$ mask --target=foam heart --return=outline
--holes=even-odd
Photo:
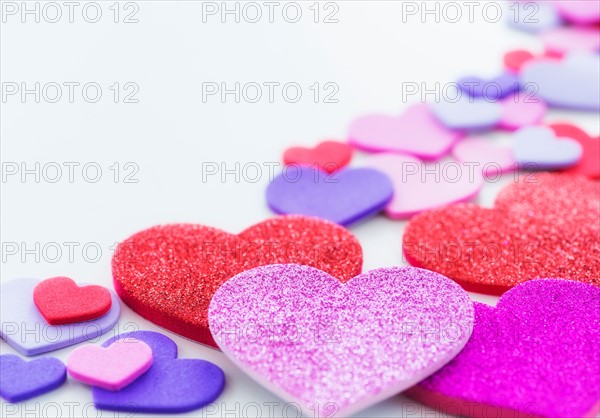
[[[286,150],[283,156],[283,160],[286,165],[297,164],[317,167],[326,172],[332,173],[348,165],[352,157],[353,149],[348,144],[332,141],[324,141],[319,144],[313,149],[302,147],[293,147]]]
[[[47,357],[34,360],[27,362],[15,355],[5,354],[7,355],[0,355],[0,396],[9,402],[14,403],[21,402],[34,397],[51,391],[62,385],[66,378],[66,370],[64,364],[58,359]]]
[[[502,115],[499,123],[499,127],[508,130],[515,130],[525,126],[540,124],[547,112],[547,106],[543,101],[536,97],[534,97],[525,92],[522,92],[506,98],[501,102],[502,108]]]
[[[556,57],[551,54],[533,54],[526,50],[514,50],[506,53],[503,58],[504,66],[507,71],[512,71],[518,74],[526,63],[541,59],[550,59],[559,60],[561,59]]]
[[[471,97],[480,98],[482,97],[492,101],[502,99],[519,91],[520,90],[519,79],[514,73],[505,72],[494,78],[487,80],[473,76],[461,78],[458,82],[460,89]]]
[[[393,192],[393,187],[389,178],[379,171],[368,168],[344,169],[332,174],[328,174],[320,170],[298,166],[289,166],[269,184],[266,193],[267,203],[274,212],[280,214],[299,214],[319,217],[343,225],[350,225],[380,212],[392,198]]]
[[[436,160],[447,154],[456,140],[460,138],[461,134],[447,129],[434,118],[427,104],[419,104],[409,107],[400,117],[394,117],[383,115],[371,115],[363,116],[354,120],[349,129],[349,142],[358,148],[372,152],[378,152],[382,151],[404,153],[414,155],[425,160]]]
[[[596,54],[574,53],[567,55],[563,61],[547,60],[541,60],[526,65],[521,74],[521,83],[525,86],[534,86],[538,96],[551,106],[588,110],[600,110],[600,71],[600,60]]]
[[[581,174],[594,179],[600,178],[600,136],[594,138],[590,136],[584,131],[573,125],[565,123],[548,125],[554,132],[556,136],[570,138],[576,140],[581,146],[583,150],[582,158],[579,163],[564,171],[573,174]]]
[[[444,124],[447,128],[457,130],[476,131],[490,129],[496,126],[502,118],[502,107],[500,103],[489,101],[485,99],[475,99],[459,93],[459,99],[454,101],[444,100],[430,104],[431,110],[438,120]]]
[[[495,178],[505,173],[515,170],[517,166],[514,155],[511,148],[499,146],[495,144],[486,138],[473,137],[462,140],[454,146],[452,153],[455,159],[460,162],[473,164],[476,163],[476,167],[479,168],[484,177]]]
[[[562,16],[565,19],[576,24],[582,24],[582,25],[600,22],[600,5],[597,1],[579,0],[554,0],[553,4]]]
[[[600,410],[600,351],[596,349],[600,344],[600,288],[585,284],[562,280],[539,279],[523,283],[503,295],[495,308],[479,303],[475,303],[475,324],[472,336],[465,348],[444,368],[405,393],[419,401],[449,414],[472,417],[595,417]]]
[[[600,50],[600,31],[594,28],[580,27],[560,27],[540,34],[540,38],[544,45],[547,54],[560,57],[571,52],[596,53]]]
[[[530,33],[538,33],[543,32],[560,25],[562,20],[557,10],[553,7],[543,2],[536,2],[527,0],[522,2],[516,1],[510,2],[506,12],[508,17],[507,20],[509,26]]]
[[[298,403],[307,414],[322,413],[327,406],[333,406],[337,414],[345,416],[390,397],[426,377],[444,365],[460,351],[469,338],[473,319],[473,306],[467,294],[450,280],[436,273],[408,267],[381,268],[355,277],[344,285],[326,273],[310,267],[289,264],[264,266],[241,273],[228,281],[216,292],[209,309],[210,329],[224,353],[253,378],[284,398]]]
[[[489,209],[470,204],[459,204],[423,213],[411,219],[405,229],[403,240],[403,251],[410,264],[436,271],[455,280],[467,289],[484,293],[500,294],[521,282],[535,278],[546,277],[565,278],[600,285],[600,190],[597,183],[582,176],[544,173],[530,173],[504,188],[496,199],[495,208]]]
[[[106,348],[90,345],[77,348],[69,355],[67,363],[68,372],[74,378],[89,385],[113,391],[122,389],[132,383],[150,368],[153,360],[151,348],[142,341],[130,338],[116,341]]]
[[[519,129],[514,135],[513,151],[515,159],[519,166],[538,169],[554,169],[568,167],[575,165],[581,158],[583,150],[580,144],[575,140],[568,138],[557,138],[549,127],[542,127],[530,126]]]
[[[483,185],[483,180],[477,167],[468,167],[455,162],[437,163],[425,163],[413,157],[393,154],[378,154],[368,158],[364,163],[367,166],[372,167],[386,174],[392,181],[394,189],[394,196],[385,209],[387,215],[394,219],[405,219],[423,211],[453,203],[467,201],[476,196]]]
[[[33,299],[36,306],[48,324],[53,325],[58,325],[88,321],[94,319],[98,318],[107,313],[111,307],[111,296],[109,292],[106,288],[95,285],[91,285],[80,287],[71,279],[66,277],[56,277],[44,280],[35,287],[33,294]]]
[[[177,413],[195,410],[214,401],[222,393],[225,383],[225,377],[223,371],[216,365],[207,361],[196,359],[177,359],[178,351],[177,346],[173,340],[159,333],[148,331],[137,331],[116,336],[106,341],[102,346],[109,347],[117,341],[125,339],[133,339],[142,341],[152,349],[153,357],[153,363],[146,373],[126,387],[118,391],[109,391],[98,387],[93,388],[93,397],[96,408],[101,409],[139,413]]]
[[[346,229],[332,223],[314,218],[298,216],[284,216],[270,219],[255,225],[236,235],[206,226],[186,224],[158,226],[141,231],[119,244],[112,261],[115,289],[124,302],[140,315],[163,327],[204,344],[216,347],[208,328],[207,316],[209,303],[216,289],[229,278],[242,271],[261,265],[286,262],[311,265],[326,271],[342,281],[346,281],[361,271],[362,263],[362,250],[357,239]]]
[[[48,324],[35,305],[33,299],[34,288],[41,282],[37,279],[23,278],[3,283],[0,287],[0,316],[1,320],[0,335],[10,345],[22,354],[30,356],[56,350],[98,337],[111,329],[118,320],[120,313],[120,304],[116,295],[109,291],[111,296],[111,308],[105,315],[90,321],[56,326]]]

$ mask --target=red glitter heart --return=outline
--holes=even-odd
[[[293,147],[286,150],[284,154],[283,159],[285,164],[297,164],[311,166],[316,165],[323,170],[329,173],[332,173],[347,165],[350,161],[352,157],[353,149],[350,145],[344,143],[333,141],[324,141],[312,149],[303,147]]]
[[[571,279],[600,286],[600,184],[581,176],[563,174],[531,173],[503,189],[497,198],[494,209],[483,208],[474,204],[458,204],[420,214],[413,218],[406,227],[403,242],[403,249],[407,260],[410,264],[438,272],[455,280],[467,290],[492,294],[501,294],[512,287],[527,280],[546,277]]]
[[[362,271],[362,249],[357,239],[346,229],[336,224],[320,219],[294,215],[273,218],[255,225],[236,235],[206,226],[190,224],[177,224],[153,227],[137,233],[119,244],[112,261],[112,267],[115,289],[124,302],[140,315],[159,325],[179,334],[213,347],[217,347],[208,328],[208,307],[214,293],[227,280],[240,272],[262,265],[282,263],[293,263],[311,266],[327,272],[344,283]]]
[[[564,137],[571,138],[580,143],[583,149],[583,154],[581,160],[574,166],[563,172],[574,174],[581,174],[594,179],[600,178],[600,137],[591,137],[586,132],[574,125],[566,123],[549,124],[549,128],[553,129],[557,137]]]

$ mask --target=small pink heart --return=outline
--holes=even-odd
[[[482,168],[475,166],[471,168],[456,162],[430,163],[425,163],[411,156],[392,154],[378,154],[368,158],[364,164],[383,172],[392,180],[395,195],[385,209],[387,215],[394,219],[405,219],[424,211],[449,204],[467,201],[476,196],[483,185],[483,179],[480,173]]]
[[[502,116],[499,125],[500,128],[512,131],[528,125],[535,125],[541,123],[547,112],[547,105],[540,99],[527,92],[530,87],[525,85],[525,91],[506,98],[501,102],[502,108]]]
[[[443,126],[432,114],[427,104],[419,104],[410,107],[399,117],[376,114],[363,116],[354,120],[349,129],[349,142],[358,148],[372,152],[378,152],[385,151],[390,152],[407,153],[426,160],[436,160],[447,154],[456,140],[462,137],[462,133],[450,130]]]
[[[120,390],[133,382],[151,367],[153,360],[153,356],[151,348],[145,342],[132,338],[118,340],[106,348],[93,345],[89,345],[78,348],[71,353],[67,362],[67,370],[73,378],[89,385],[113,391]]]
[[[452,151],[454,158],[459,161],[465,163],[477,163],[477,166],[481,168],[484,177],[496,177],[504,173],[515,170],[517,166],[513,153],[512,148],[499,146],[495,144],[486,138],[473,137],[462,140],[455,145]]]

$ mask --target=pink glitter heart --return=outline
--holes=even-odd
[[[475,417],[593,417],[598,413],[600,402],[600,287],[566,280],[539,279],[523,283],[504,294],[495,308],[479,303],[475,303],[475,325],[472,336],[462,352],[445,367],[410,390],[405,394],[452,415]]]
[[[473,322],[473,305],[467,293],[446,277],[426,270],[408,267],[381,268],[356,276],[345,284],[326,273],[315,268],[293,264],[281,264],[259,267],[239,274],[222,285],[214,295],[209,308],[209,325],[217,344],[229,358],[252,377],[282,397],[298,403],[309,416],[349,415],[402,391],[435,372],[454,357],[463,348],[470,336]]]

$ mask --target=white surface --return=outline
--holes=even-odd
[[[500,70],[503,52],[518,47],[541,49],[535,37],[509,29],[503,22],[489,23],[477,12],[472,24],[466,17],[457,23],[436,23],[431,15],[424,24],[415,16],[402,23],[402,4],[394,1],[337,1],[339,23],[314,23],[310,3],[302,3],[303,17],[297,24],[286,23],[276,11],[274,23],[222,22],[215,15],[202,22],[202,2],[137,1],[139,24],[114,23],[110,3],[100,2],[104,16],[95,24],[86,23],[78,7],[72,24],[65,17],[57,23],[20,23],[20,16],[7,16],[1,27],[1,77],[3,83],[98,82],[104,90],[99,103],[86,103],[76,89],[75,102],[35,103],[30,96],[25,104],[13,95],[1,104],[2,163],[63,165],[63,178],[56,183],[13,176],[3,180],[1,201],[2,281],[18,277],[49,277],[60,275],[111,286],[110,255],[113,244],[150,225],[172,222],[197,222],[235,232],[270,216],[263,197],[269,174],[265,167],[261,181],[254,183],[229,175],[224,183],[216,176],[202,182],[202,162],[236,164],[278,162],[285,147],[298,144],[311,145],[326,137],[343,139],[351,118],[370,111],[397,113],[418,97],[402,103],[402,83],[446,83],[466,74],[491,75]],[[280,416],[285,403],[244,376],[221,353],[163,331],[124,307],[119,326],[162,331],[176,340],[182,357],[203,358],[219,364],[227,374],[227,387],[214,409],[193,411],[186,416],[256,416],[256,403],[262,416],[270,415],[268,401],[277,403],[274,416]],[[128,416],[94,410],[90,389],[70,379],[61,389],[14,407],[2,402],[1,416]],[[277,96],[274,103],[222,103],[215,99],[202,103],[202,82],[270,82],[298,82],[306,95],[294,105]],[[378,217],[351,228],[363,244],[366,270],[383,266],[404,264],[401,252],[401,237],[405,223]],[[357,415],[363,417],[424,416],[429,410],[397,396]],[[309,87],[316,82],[339,84],[338,103],[313,103]],[[96,163],[104,170],[98,183],[87,182],[76,168],[72,184],[64,162]],[[552,112],[547,120],[567,119],[579,124],[593,134],[598,134],[598,115]],[[110,84],[137,83],[139,103],[113,103]],[[122,176],[125,162],[138,164],[137,183],[114,182],[110,166],[119,162]],[[488,206],[505,180],[485,186],[479,201]],[[36,254],[9,254],[4,250],[14,243],[40,249]],[[495,298],[473,294],[474,299],[494,304]],[[65,361],[71,348],[52,353]],[[1,341],[0,352],[12,354],[13,350]],[[94,248],[102,248],[101,257],[95,262]],[[87,259],[80,251],[89,242]],[[78,245],[70,258],[68,245]],[[54,262],[56,246],[63,254]],[[353,163],[360,165],[360,154]]]

